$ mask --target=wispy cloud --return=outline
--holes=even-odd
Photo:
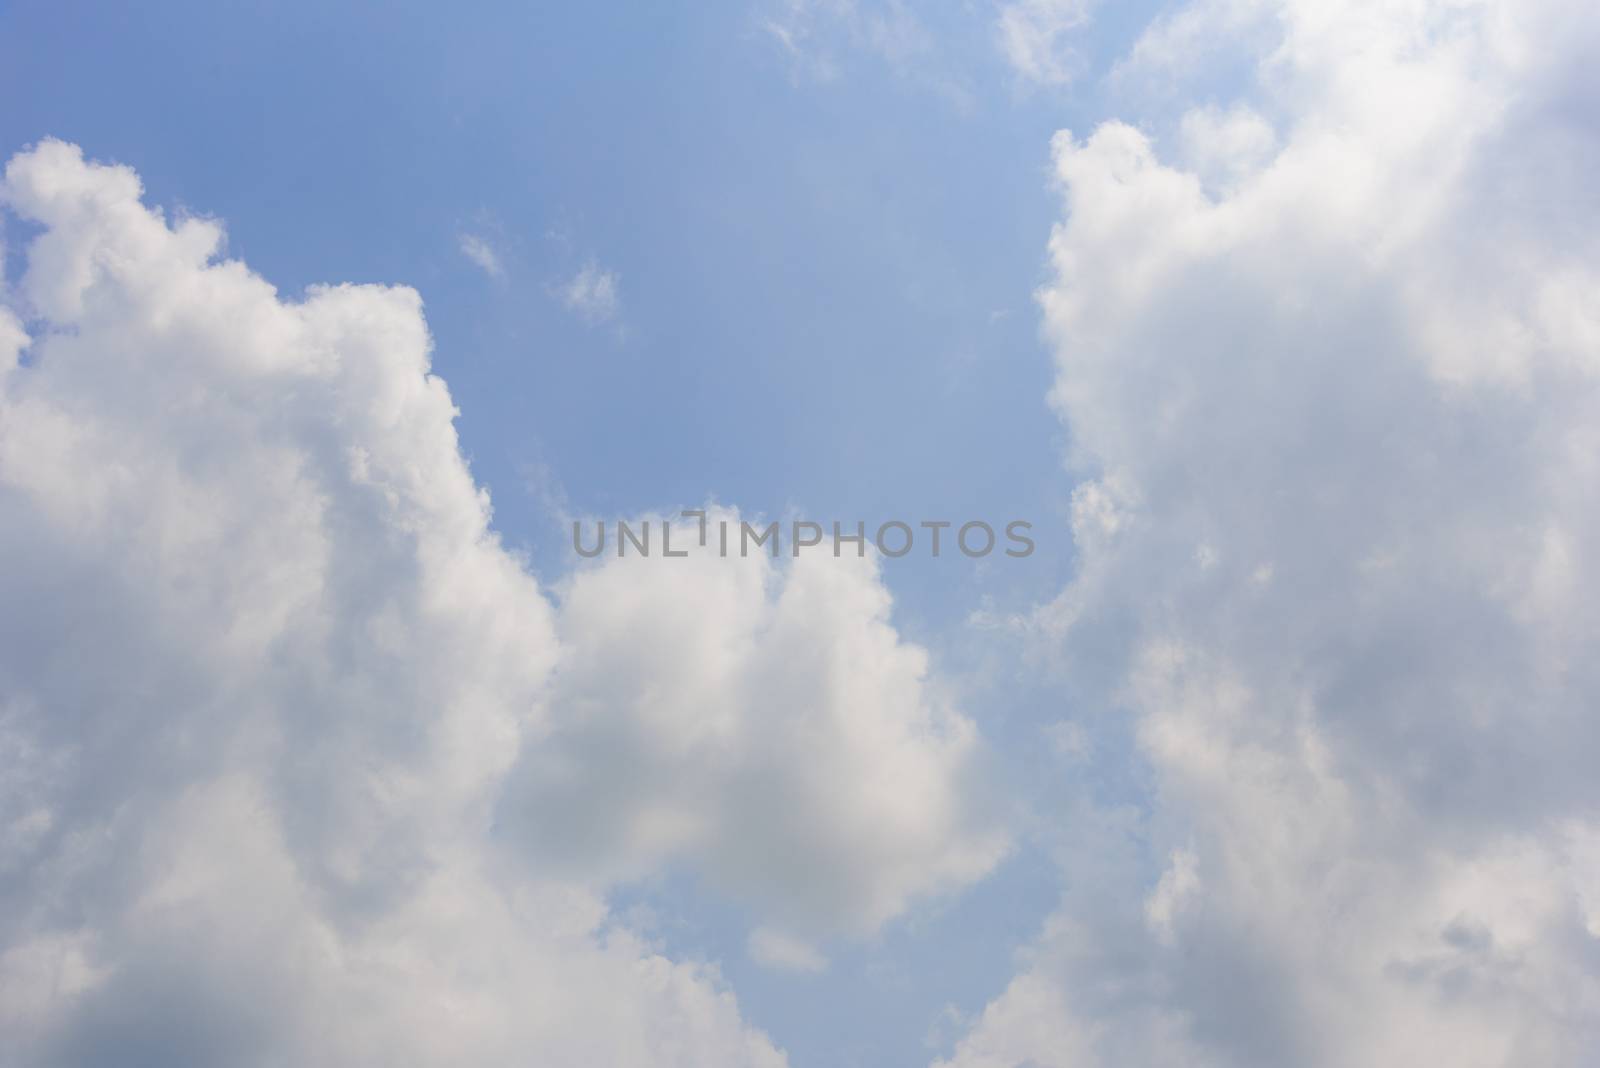
[[[463,255],[493,279],[500,280],[505,277],[505,269],[499,254],[486,238],[471,233],[460,233],[458,241],[459,249]]]
[[[569,281],[559,287],[555,293],[566,307],[589,323],[601,323],[615,320],[621,312],[618,274],[602,268],[592,259]]]
[[[967,79],[951,65],[951,57],[941,49],[935,34],[906,0],[783,0],[768,6],[758,21],[761,30],[781,47],[789,60],[795,81],[831,82],[843,74],[853,53],[874,57],[907,82],[941,96],[961,112],[973,109],[973,95]]]
[[[1062,85],[1074,80],[1084,65],[1082,54],[1071,42],[1070,37],[1090,21],[1096,0],[1015,0],[1001,7],[997,22],[1001,49],[1010,65],[1024,81],[1042,85]]]

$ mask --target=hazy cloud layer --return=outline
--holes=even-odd
[[[1009,989],[992,1003],[948,1063],[963,1068],[1035,1065],[1575,1066],[1600,1049],[1600,792],[1592,772],[1600,753],[1597,580],[1600,365],[1600,142],[1595,137],[1592,63],[1600,19],[1579,5],[1551,2],[1197,3],[1157,25],[1119,77],[1159,82],[1206,76],[1205,40],[1248,41],[1255,86],[1237,103],[1154,117],[1141,129],[1115,121],[1055,144],[1066,215],[1049,242],[1055,277],[1041,297],[1060,368],[1054,394],[1085,481],[1075,496],[1081,575],[1035,623],[1077,692],[1074,708],[1121,708],[1153,787],[1154,806],[1141,815],[1094,796],[1058,815],[1065,899]],[[1088,719],[1090,736],[1114,737],[1118,721]]]

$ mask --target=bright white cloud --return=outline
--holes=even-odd
[[[1142,130],[1117,122],[1055,145],[1068,212],[1049,243],[1056,276],[1042,300],[1060,366],[1053,397],[1073,437],[1073,463],[1089,479],[1074,497],[1082,572],[1039,622],[1078,688],[1074,708],[1120,706],[1156,789],[1143,819],[1090,801],[1060,814],[1064,901],[1019,974],[952,1054],[950,1066],[1228,1066],[1587,1065],[1600,1045],[1600,949],[1593,932],[1600,681],[1593,659],[1600,522],[1596,300],[1600,287],[1600,148],[1590,106],[1600,16],[1580,5],[1532,0],[1334,4],[1287,1],[1195,4],[1161,23],[1123,74],[1158,81],[1217,69],[1175,42],[1226,38],[1249,46],[1254,103],[1160,117],[1150,127],[1180,133],[1167,154]]]
[[[500,256],[492,245],[484,237],[464,232],[458,236],[459,248],[462,254],[490,277],[497,280],[505,277],[505,271]]]
[[[589,323],[601,323],[615,319],[620,311],[620,299],[618,279],[615,273],[601,268],[592,261],[583,266],[573,278],[558,288],[557,295],[568,309]]]
[[[743,558],[716,554],[722,522],[739,537],[739,514],[713,509],[704,550],[691,520],[677,530],[685,558],[612,557],[573,576],[561,595],[560,635],[565,652],[556,672],[551,727],[525,748],[501,815],[547,864],[558,857],[623,878],[668,858],[689,858],[726,892],[761,903],[790,924],[810,929],[870,931],[921,894],[964,885],[986,873],[1003,853],[1004,841],[972,799],[978,795],[976,728],[948,705],[929,679],[925,651],[900,641],[888,620],[890,602],[871,558],[803,556],[780,565],[758,549]],[[561,823],[539,819],[548,810],[569,814]]]
[[[1180,150],[1185,169],[1199,178],[1207,192],[1226,194],[1233,191],[1238,182],[1251,176],[1270,160],[1276,145],[1276,133],[1265,118],[1246,105],[1238,104],[1225,110],[1212,105],[1190,110],[1181,117],[1179,134]]]
[[[698,637],[628,623],[630,606],[666,610],[684,592],[669,568],[601,568],[577,577],[560,614],[489,528],[489,503],[459,454],[449,392],[429,371],[429,339],[416,292],[405,288],[333,285],[288,303],[238,262],[215,262],[220,228],[197,218],[170,225],[143,205],[131,170],[89,164],[70,146],[48,141],[9,163],[2,201],[37,226],[17,299],[34,325],[26,366],[0,367],[0,739],[0,1032],[19,1063],[301,1064],[306,1065],[579,1064],[780,1066],[784,1058],[745,1024],[713,968],[669,962],[607,915],[603,878],[672,852],[744,896],[754,911],[856,928],[981,871],[991,831],[935,842],[962,827],[970,724],[935,710],[918,651],[899,642],[884,620],[885,596],[869,566],[788,573],[729,569],[694,606]],[[797,896],[739,853],[747,845],[773,856],[862,865]],[[684,781],[618,785],[644,740],[669,745],[641,765]],[[541,778],[540,739],[568,758],[578,778]],[[774,664],[773,640],[790,642],[798,665],[827,673],[826,686]],[[559,794],[566,808],[535,811],[503,801],[510,774],[513,798]],[[13,354],[24,337],[13,314],[0,315],[0,343]],[[593,849],[560,827],[624,833]],[[649,829],[657,812],[690,828],[681,840]],[[715,819],[718,799],[768,811]],[[910,837],[869,858],[871,844],[896,833]],[[720,729],[735,755],[701,744]],[[522,840],[494,822],[511,812]],[[785,590],[774,603],[750,581]]]

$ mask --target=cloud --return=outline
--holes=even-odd
[[[770,39],[779,45],[797,73],[821,81],[831,81],[839,75],[838,65],[830,50],[819,47],[817,36],[820,29],[825,29],[836,20],[848,21],[854,17],[857,8],[850,2],[818,4],[808,0],[786,0],[771,6],[758,20],[759,27]]]
[[[1071,43],[1071,37],[1089,23],[1097,0],[1014,0],[1000,6],[996,23],[1001,50],[1008,63],[1022,80],[1040,85],[1062,85],[1075,80],[1080,75],[1084,62],[1082,55]]]
[[[565,307],[589,323],[601,323],[613,320],[620,314],[620,299],[617,274],[601,268],[591,260],[569,281],[558,288],[557,294]]]
[[[1556,2],[1353,4],[1283,2],[1193,4],[1159,25],[1125,76],[1163,80],[1176,26],[1197,39],[1248,23],[1246,100],[1149,118],[1144,127],[1180,133],[1175,152],[1121,121],[1055,143],[1066,213],[1049,240],[1055,277],[1040,298],[1059,367],[1052,397],[1072,437],[1080,574],[1035,623],[1070,682],[1073,708],[1099,737],[1129,736],[1151,795],[1140,813],[1084,788],[1057,816],[1063,901],[1016,976],[944,1063],[961,1068],[1045,1065],[1582,1066],[1600,1044],[1600,975],[1594,931],[1599,676],[1588,653],[1600,632],[1594,599],[1600,524],[1593,411],[1600,400],[1593,293],[1600,290],[1600,158],[1586,68],[1600,36],[1596,15]]]
[[[480,268],[491,278],[498,280],[505,278],[505,271],[500,256],[485,238],[469,233],[461,233],[458,238],[460,251],[470,261]]]
[[[29,339],[24,328],[15,315],[5,308],[0,307],[0,377],[18,367],[21,353],[27,346]]]
[[[668,860],[688,859],[725,893],[757,903],[798,930],[865,932],[905,910],[914,897],[961,887],[988,873],[1006,849],[1005,839],[981,804],[978,735],[930,679],[926,652],[899,639],[889,622],[890,601],[871,558],[817,556],[775,561],[757,549],[745,558],[717,555],[721,523],[739,537],[739,513],[712,508],[703,549],[693,521],[678,521],[673,549],[685,558],[613,556],[572,576],[561,592],[560,638],[564,653],[556,668],[550,726],[525,744],[499,817],[546,867],[559,861],[625,879]],[[567,814],[562,822],[540,819],[551,810]]]
[[[805,941],[772,929],[762,927],[752,931],[747,941],[747,949],[751,958],[761,965],[775,970],[805,973],[820,973],[828,968],[828,960],[814,947]]]
[[[776,807],[747,776],[768,775],[813,822],[771,815],[702,823],[679,856],[743,894],[756,915],[802,912],[845,926],[973,874],[924,836],[960,825],[959,745],[922,734],[920,652],[897,641],[884,619],[885,597],[870,568],[787,578],[786,607],[769,605],[730,573],[722,594],[698,605],[699,639],[626,626],[626,605],[666,607],[680,592],[668,568],[581,574],[560,611],[491,530],[488,500],[458,450],[449,391],[429,370],[429,339],[418,295],[407,287],[321,286],[290,302],[239,262],[215,260],[222,231],[210,220],[167,221],[144,205],[132,170],[86,163],[77,148],[49,140],[9,162],[0,199],[35,228],[20,286],[0,324],[5,353],[27,344],[28,363],[0,365],[0,782],[0,1029],[19,1064],[129,1063],[781,1065],[784,1057],[744,1022],[714,967],[671,962],[609,915],[603,899],[609,872],[641,870],[627,850],[540,863],[561,824],[638,829],[656,812],[702,814],[701,802],[667,783],[618,792],[625,766],[577,759],[558,789],[532,773],[542,737],[567,756],[605,756],[584,720],[621,724],[618,736],[680,742],[657,764],[731,798]],[[799,898],[730,860],[754,834],[770,854],[854,861],[874,831],[910,830],[915,842]],[[752,619],[777,629],[837,686],[820,712],[796,705],[817,683],[786,678]],[[558,792],[569,809],[517,810],[521,840],[495,824],[513,775],[512,796]],[[836,785],[804,768],[864,775],[835,809],[815,795]],[[841,634],[892,654],[887,670],[852,663]],[[723,692],[719,667],[737,667],[746,646],[758,651],[738,677],[775,687]],[[738,760],[695,744],[723,724],[741,741]],[[715,643],[728,642],[729,661],[674,665],[671,658]],[[715,722],[696,720],[679,682],[715,709]],[[682,712],[691,730],[678,740],[663,716]],[[907,799],[934,806],[935,818],[904,812]]]
[[[862,3],[857,0],[786,0],[771,5],[759,25],[782,46],[799,71],[819,80],[830,81],[841,73],[837,54],[846,49],[867,51],[889,63],[899,73],[908,73],[913,62],[927,58],[932,49],[932,39],[924,26],[901,0]]]
[[[939,47],[939,39],[912,5],[901,0],[777,0],[760,6],[759,29],[780,46],[789,61],[795,81],[833,82],[845,76],[852,56],[862,55],[882,63],[900,80],[941,97],[960,113],[973,110],[974,98],[969,79]]]

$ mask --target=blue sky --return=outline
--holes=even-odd
[[[1594,581],[1594,286],[1600,277],[1591,55],[1600,21],[1563,0],[1381,2],[738,0],[696,6],[0,2],[0,238],[0,784],[0,1007],[34,1065],[104,1065],[129,1048],[164,1064],[566,1063],[1014,1068],[1583,1064],[1600,1042],[1600,826],[1592,817]],[[576,561],[566,521],[670,513],[707,504],[777,519],[1033,522],[1037,551],[1025,560],[913,554],[878,566]],[[211,221],[277,300],[194,249],[190,217]],[[423,383],[421,322],[403,296],[364,284],[415,288],[449,403]]]

